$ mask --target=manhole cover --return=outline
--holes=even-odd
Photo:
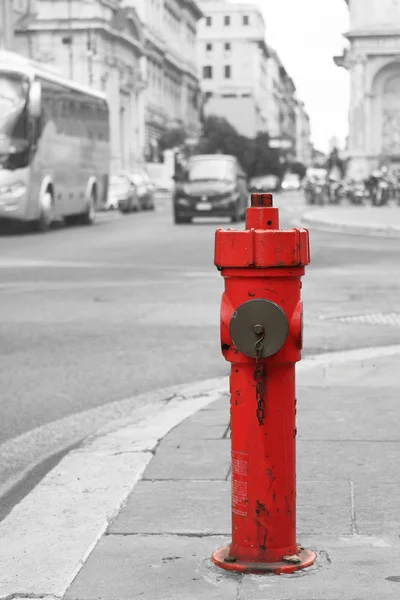
[[[400,327],[400,313],[380,313],[376,313],[352,315],[330,316],[328,317],[324,316],[320,316],[320,320],[348,323],[391,326],[395,326]]]

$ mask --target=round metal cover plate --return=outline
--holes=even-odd
[[[261,357],[265,358],[276,354],[282,347],[286,341],[289,329],[288,321],[285,312],[276,304],[268,300],[260,299],[256,299],[245,302],[237,309],[232,316],[230,323],[230,335],[234,345],[241,353],[249,357],[256,357],[255,343],[259,337],[255,334],[254,329],[255,325],[262,325],[265,332],[263,352]]]

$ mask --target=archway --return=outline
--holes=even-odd
[[[392,62],[381,69],[377,74],[374,79],[372,87],[372,119],[369,125],[372,134],[371,138],[372,154],[377,157],[380,164],[395,165],[397,169],[400,159],[400,62]]]
[[[382,128],[381,132],[382,140],[382,154],[389,157],[393,156],[400,157],[400,70],[399,73],[392,76],[386,80],[383,90],[382,103]]]

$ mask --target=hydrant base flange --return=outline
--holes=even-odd
[[[300,561],[299,563],[277,562],[273,563],[247,562],[236,560],[229,555],[230,547],[226,546],[219,549],[212,554],[212,560],[215,565],[229,571],[240,573],[257,574],[267,573],[280,575],[281,574],[290,574],[294,572],[311,566],[315,561],[317,556],[315,552],[303,548],[298,554]]]

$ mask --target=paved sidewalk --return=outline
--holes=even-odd
[[[203,406],[167,434],[158,445],[140,480],[97,544],[65,595],[65,600],[259,600],[398,600],[400,596],[400,507],[399,428],[400,400],[398,366],[400,354],[381,357],[317,366],[299,371],[298,380],[298,542],[318,552],[317,563],[309,569],[290,576],[260,576],[227,574],[210,563],[211,552],[230,541],[230,455],[228,396],[223,392],[212,402]],[[126,436],[121,436],[124,451],[130,451]]]
[[[367,206],[355,206],[343,205],[341,206],[328,206],[307,210],[303,214],[301,218],[302,224],[307,227],[314,226],[320,229],[335,230],[341,230],[352,233],[381,236],[400,237],[400,207],[392,206],[375,207]]]

